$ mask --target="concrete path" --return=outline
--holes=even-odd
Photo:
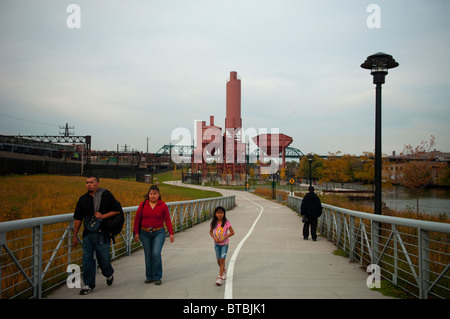
[[[369,290],[366,285],[368,274],[357,264],[349,263],[347,258],[336,256],[331,253],[337,248],[323,237],[319,237],[316,242],[303,240],[301,233],[302,221],[295,212],[285,206],[243,191],[233,191],[213,189],[226,195],[235,193],[237,207],[227,212],[227,216],[235,232],[235,236],[231,237],[227,260],[228,277],[223,286],[216,286],[215,282],[218,271],[212,239],[209,235],[209,221],[175,234],[175,242],[171,244],[167,238],[162,252],[163,262],[163,272],[162,285],[144,284],[145,276],[144,256],[142,250],[113,262],[115,280],[112,286],[107,286],[104,277],[97,273],[97,286],[91,294],[79,297],[79,289],[71,289],[63,286],[46,298],[101,299],[128,298],[139,299],[280,299],[315,299],[356,298],[360,299],[387,298],[377,292]]]

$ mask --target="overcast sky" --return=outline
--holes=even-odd
[[[96,150],[115,150],[118,146],[146,152],[148,138],[150,152],[156,152],[165,144],[178,144],[179,140],[170,140],[175,128],[187,128],[194,137],[194,120],[208,120],[213,114],[217,126],[224,128],[226,81],[231,71],[237,71],[242,81],[242,121],[244,129],[253,128],[257,131],[274,128],[294,139],[292,146],[306,154],[311,152],[324,155],[330,152],[358,155],[365,151],[374,151],[375,106],[375,88],[369,71],[359,67],[368,56],[381,51],[392,55],[400,66],[389,71],[383,90],[383,154],[400,153],[407,144],[415,146],[435,135],[436,149],[450,153],[450,0],[351,1],[313,0],[133,0],[121,1],[63,0],[42,1],[0,0],[0,135],[58,135],[63,125],[75,126],[75,135],[92,135],[92,148]],[[79,21],[74,14],[78,11],[67,10],[70,4],[77,4],[80,9]],[[380,10],[379,20],[372,10],[367,11],[370,4],[376,4]]]

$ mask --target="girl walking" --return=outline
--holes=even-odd
[[[215,210],[209,233],[214,240],[215,246],[215,250],[218,266],[219,264],[219,274],[216,280],[216,285],[220,286],[226,278],[225,261],[228,249],[229,237],[234,236],[234,231],[226,217],[226,211],[224,207],[218,206]]]

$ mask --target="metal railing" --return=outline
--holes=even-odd
[[[79,244],[76,249],[72,247],[73,229],[73,214],[66,214],[26,219],[0,223],[0,299],[11,298],[41,298],[43,293],[50,291],[55,287],[60,285],[66,281],[68,277],[67,267],[72,264],[82,265],[82,250]],[[235,195],[231,196],[167,203],[170,213],[174,232],[178,232],[207,220],[213,216],[215,207],[222,206],[228,210],[235,206]],[[142,245],[133,240],[133,233],[134,217],[138,206],[123,208],[125,215],[125,222],[122,232],[115,239],[115,243],[111,245],[111,258],[115,259],[121,256],[127,256]]]
[[[408,292],[417,298],[425,299],[430,298],[450,299],[450,278],[448,273],[450,266],[450,224],[379,215],[354,211],[325,204],[323,204],[323,213],[318,222],[318,227],[321,233],[347,254],[352,262],[359,262],[363,268],[372,265],[379,265],[381,272],[381,277]],[[288,196],[287,206],[299,213],[302,198],[292,196]]]

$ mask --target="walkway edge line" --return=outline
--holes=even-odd
[[[253,231],[256,225],[264,210],[262,206],[240,194],[235,194],[242,197],[256,205],[260,207],[261,210],[258,216],[244,238],[240,241],[233,254],[228,265],[227,274],[227,279],[225,285],[224,299],[233,299],[233,281],[234,265],[240,250],[243,245]]]

